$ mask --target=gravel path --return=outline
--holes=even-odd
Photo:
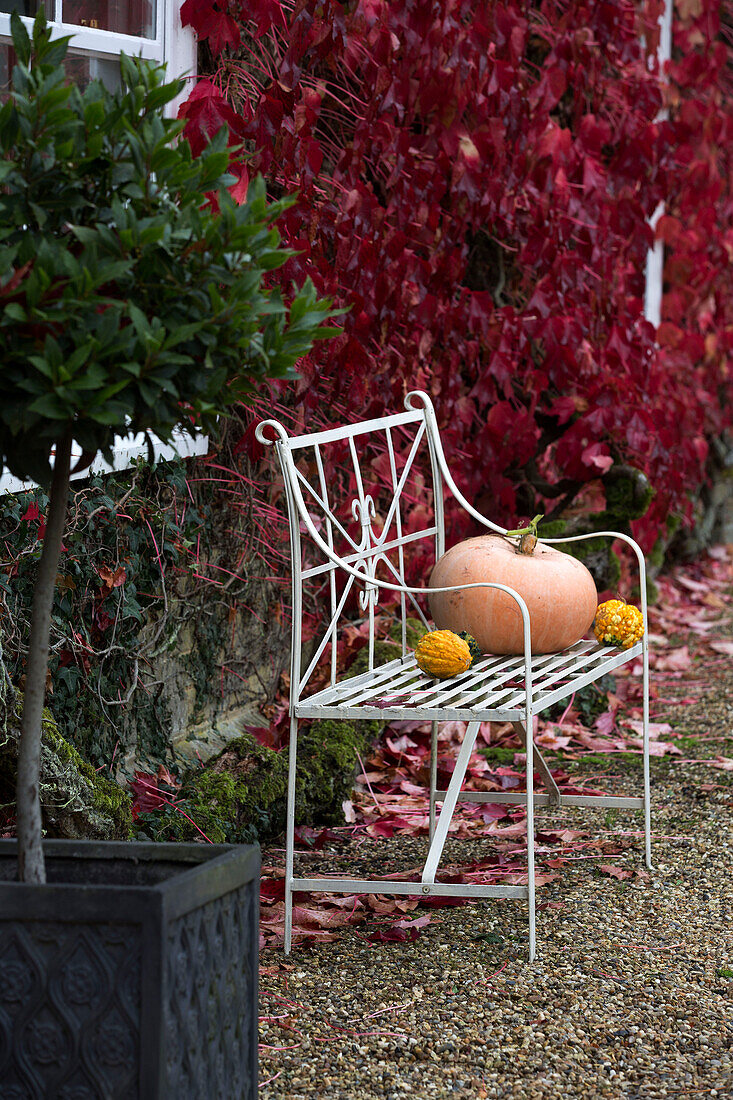
[[[531,968],[526,961],[527,926],[524,902],[501,900],[430,911],[432,921],[414,943],[373,943],[364,927],[342,929],[336,942],[297,947],[288,959],[274,946],[261,952],[261,1099],[322,1097],[337,1100],[516,1097],[527,1098],[733,1096],[733,958],[730,807],[733,800],[733,770],[653,758],[653,873],[644,878],[639,813],[582,810],[538,811],[539,822],[593,829],[628,846],[611,858],[614,866],[643,873],[620,881],[598,871],[603,859],[580,859],[559,869],[560,878],[538,890],[538,958]],[[666,704],[657,718],[684,732],[683,756],[703,759],[733,756],[733,661],[715,656],[699,641],[689,678],[705,680],[695,704]],[[339,853],[338,870],[357,862],[377,875],[393,867],[417,865],[425,841],[396,837]],[[607,791],[637,791],[642,761],[606,757],[604,769],[618,775],[603,781]],[[454,841],[446,847],[445,861],[480,859],[481,841]],[[682,699],[690,690],[683,679],[665,693]],[[599,771],[597,762],[576,764],[577,775]],[[264,851],[264,862],[282,858],[278,853]]]

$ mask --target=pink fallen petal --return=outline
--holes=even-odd
[[[729,655],[733,655],[733,641],[712,641],[708,643],[709,647],[717,652]]]

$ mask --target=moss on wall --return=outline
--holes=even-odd
[[[49,668],[54,716],[61,734],[91,765],[107,771],[112,761],[119,777],[173,762],[174,745],[195,729],[198,737],[214,729],[221,715],[248,710],[250,724],[262,724],[261,709],[273,701],[281,669],[286,665],[286,624],[269,612],[275,586],[264,579],[272,570],[252,549],[245,493],[234,510],[231,495],[220,492],[219,482],[230,458],[225,432],[214,476],[202,460],[175,461],[152,467],[140,461],[130,470],[73,482],[53,607]],[[11,681],[20,683],[27,651],[31,604],[42,545],[39,528],[48,497],[39,489],[3,497],[0,501],[0,620],[3,624],[4,661]],[[236,438],[237,426],[233,421],[230,432]]]
[[[308,823],[338,824],[344,821],[342,804],[352,793],[359,756],[363,759],[384,725],[377,720],[353,722],[347,721],[320,720],[315,722],[299,737],[298,752],[296,819],[297,824]]]
[[[139,816],[139,835],[157,839],[196,840],[204,835],[214,843],[243,843],[276,835],[285,828],[287,800],[288,749],[277,752],[260,744],[250,733],[244,733],[204,766],[190,772],[184,778],[176,808],[166,808]],[[322,720],[303,729],[298,738],[296,794],[296,824],[335,824],[343,822],[343,802],[352,792],[356,767],[381,729],[381,723]]]
[[[287,792],[287,755],[263,746],[251,734],[245,733],[233,741],[204,767],[188,773],[184,779],[177,805],[193,820],[189,821],[179,812],[165,811],[159,818],[159,824],[172,830],[174,840],[193,840],[202,837],[195,825],[214,843],[243,843],[279,832],[284,827]],[[152,835],[156,836],[155,823],[145,821],[146,832],[153,825]]]
[[[46,708],[43,713],[40,779],[40,795],[44,830],[48,836],[66,838],[129,839],[132,834],[131,801],[129,795],[115,783],[94,770],[61,735],[51,712]],[[15,704],[0,738],[0,797],[6,805],[14,803],[22,702],[22,696],[18,693]]]
[[[643,472],[633,467],[615,464],[603,479],[603,484],[606,501],[606,515],[627,523],[631,520],[641,518],[647,511],[654,495],[654,489]]]

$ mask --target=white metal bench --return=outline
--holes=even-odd
[[[627,542],[638,559],[644,639],[626,651],[584,639],[560,653],[531,655],[529,612],[519,593],[497,584],[517,602],[524,622],[523,656],[484,656],[461,676],[439,682],[421,672],[405,640],[408,608],[431,630],[423,609],[427,587],[412,587],[405,582],[405,558],[420,540],[429,540],[433,561],[444,553],[444,486],[476,522],[501,535],[507,532],[477,512],[459,491],[446,463],[433,406],[426,392],[413,391],[405,397],[406,412],[305,435],[290,436],[276,419],[260,422],[255,433],[262,443],[275,446],[281,466],[288,508],[292,563],[292,639],[290,681],[290,731],[285,894],[285,951],[292,949],[292,891],[523,898],[529,903],[529,961],[535,957],[534,806],[594,806],[644,809],[645,861],[651,868],[649,754],[649,676],[645,562],[640,546],[624,533],[606,532],[540,541],[557,544],[602,536]],[[294,876],[295,785],[298,724],[303,719],[429,720],[432,724],[429,849],[420,881]],[[641,662],[643,687],[643,794],[635,797],[569,795],[561,793],[531,735],[534,715],[627,662]],[[528,885],[461,885],[436,881],[436,872],[458,800],[526,804]],[[483,721],[511,722],[526,745],[526,792],[461,791],[479,728]],[[337,640],[353,590],[358,591],[361,608],[369,624],[368,670],[352,678],[337,677]],[[375,666],[375,610],[380,592],[397,594],[402,625],[401,652],[391,661]],[[302,620],[307,583],[325,590],[330,613],[322,638],[302,670]],[[449,720],[467,721],[467,729],[447,791],[437,789],[437,723]],[[431,519],[417,530],[405,529],[407,488],[415,482],[425,504],[432,504]],[[327,447],[340,447],[342,481],[351,486],[352,500],[337,500],[339,485],[328,484],[323,460]],[[376,475],[368,463],[376,445],[389,500],[378,517],[373,495],[367,491]],[[308,683],[330,647],[330,683],[308,695]],[[544,781],[544,791],[534,791],[534,768]],[[420,467],[420,455],[427,449],[428,462]],[[436,803],[443,804],[436,821]]]

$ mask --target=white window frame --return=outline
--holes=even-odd
[[[167,76],[171,81],[177,77],[190,78],[196,75],[196,39],[192,28],[181,26],[180,9],[182,0],[156,0],[156,38],[131,36],[62,22],[60,18],[49,22],[53,38],[73,34],[70,49],[87,53],[91,57],[105,59],[113,58],[122,52],[167,64]],[[141,433],[133,437],[116,437],[113,447],[113,463],[109,464],[99,456],[87,470],[71,476],[78,478],[130,468],[134,461],[149,454],[146,436]],[[208,452],[209,442],[207,435],[194,439],[182,432],[175,432],[172,444],[165,444],[155,436],[150,436],[156,461],[204,454]],[[35,489],[35,483],[22,481],[7,472],[0,472],[0,493],[15,493]],[[10,41],[10,14],[0,13],[0,45]],[[176,116],[180,103],[188,97],[188,87],[167,106],[166,112],[171,118]],[[33,17],[20,17],[30,34],[33,24]],[[62,8],[61,0],[54,0],[54,14],[60,17]],[[72,452],[72,466],[82,451],[75,443]]]
[[[168,74],[171,79],[178,76],[192,77],[196,70],[196,41],[192,28],[182,28],[180,17],[181,0],[156,0],[156,29],[154,38],[127,35],[61,21],[62,0],[53,0],[56,18],[48,20],[53,38],[69,35],[73,36],[70,46],[74,51],[82,51],[93,57],[110,58],[124,52],[130,55],[166,63]],[[10,38],[10,14],[0,13],[0,41],[8,42]],[[20,16],[29,33],[34,23],[33,18]],[[180,101],[176,101],[168,107],[169,113],[175,115]]]

